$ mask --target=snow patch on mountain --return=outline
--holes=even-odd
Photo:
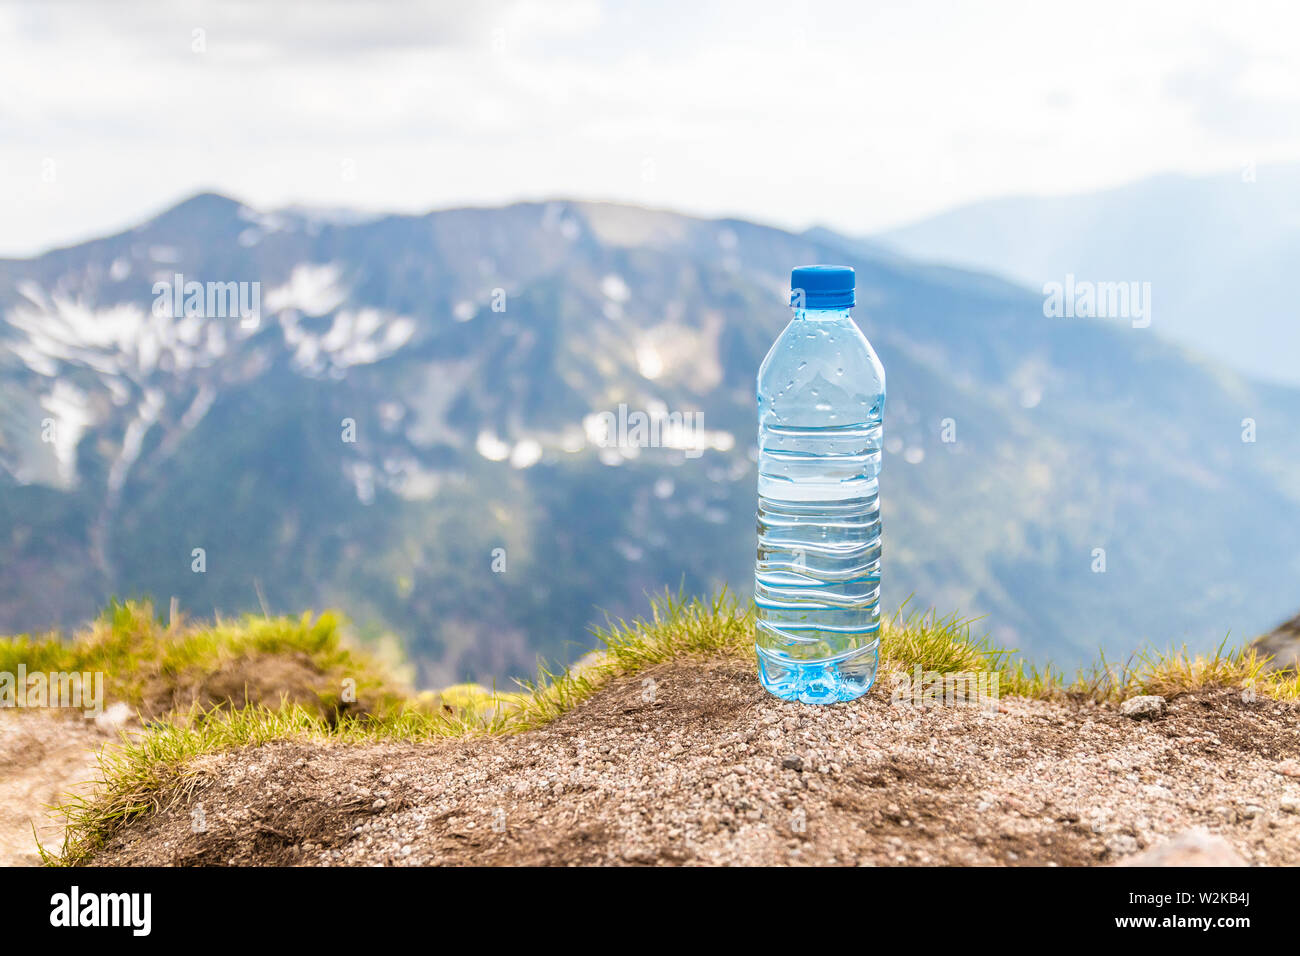
[[[340,307],[347,301],[350,290],[344,283],[342,265],[335,263],[300,263],[292,269],[288,281],[281,285],[266,291],[263,298],[265,309],[274,313],[290,310],[309,316],[324,316]]]
[[[78,443],[93,419],[85,393],[68,382],[60,380],[54,383],[54,388],[40,400],[42,406],[51,416],[43,425],[50,425],[48,436],[57,464],[59,486],[65,489],[73,487],[77,480],[77,451]]]

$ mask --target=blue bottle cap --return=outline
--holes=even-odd
[[[852,267],[832,265],[810,265],[792,269],[790,306],[797,308],[812,309],[840,309],[853,307],[855,303],[855,273]]]

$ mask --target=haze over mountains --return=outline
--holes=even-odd
[[[1152,324],[1159,334],[1256,377],[1300,385],[1300,304],[1295,291],[1300,267],[1300,164],[1256,167],[1248,163],[1240,169],[1209,177],[1162,175],[1106,191],[1061,197],[1013,197],[974,203],[874,237],[905,255],[996,273],[1041,290],[1046,282],[1063,282],[1067,273],[1091,282],[1151,282],[1153,306]]]
[[[1044,318],[1041,294],[987,275],[920,264],[820,229],[801,236],[739,220],[708,221],[627,206],[561,201],[355,220],[298,210],[265,213],[204,193],[123,234],[0,265],[0,633],[72,626],[113,595],[177,596],[190,613],[343,607],[366,636],[398,635],[429,684],[530,672],[538,655],[567,662],[585,650],[589,622],[645,611],[647,593],[670,585],[701,593],[726,583],[749,595],[755,544],[754,372],[789,315],[784,299],[791,265],[842,261],[858,269],[859,320],[888,370],[884,471],[885,603],[985,615],[980,627],[1038,659],[1071,665],[1148,640],[1213,646],[1229,632],[1244,639],[1294,613],[1300,562],[1300,391],[1253,383],[1124,322]],[[259,282],[260,322],[154,310],[155,282]],[[656,421],[701,412],[702,433],[660,432],[660,447],[609,444],[602,423],[636,411]]]

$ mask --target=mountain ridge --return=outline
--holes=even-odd
[[[859,269],[859,321],[889,369],[884,485],[887,606],[905,600],[981,614],[999,642],[1067,664],[1144,639],[1214,644],[1228,631],[1262,631],[1295,609],[1284,584],[1300,564],[1292,543],[1300,451],[1278,431],[1300,408],[1296,393],[1209,368],[1172,345],[1109,322],[1046,320],[1037,294],[989,276],[913,263],[826,231],[801,235],[736,219],[710,220],[618,204],[538,202],[341,222],[262,211],[210,192],[173,207],[135,229],[32,259],[0,261],[0,563],[0,631],[40,630],[84,621],[111,592],[175,596],[197,613],[271,607],[347,606],[366,635],[400,634],[429,684],[529,671],[536,655],[571,660],[589,646],[580,636],[600,611],[631,617],[664,585],[704,592],[725,582],[747,594],[753,558],[753,372],[788,316],[782,300],[790,264],[838,258]],[[263,318],[254,331],[227,320],[152,315],[152,284],[181,272],[187,279],[262,283]],[[602,447],[587,420],[618,407],[703,414],[705,449]],[[1260,442],[1246,446],[1238,433],[1248,411],[1260,420]],[[44,418],[73,429],[59,444],[40,440]],[[1090,570],[1098,546],[1108,550],[1107,573]],[[195,547],[205,548],[206,570],[192,571]],[[958,440],[942,439],[949,418]]]
[[[1161,174],[1107,189],[1056,196],[1008,196],[974,202],[876,234],[872,239],[905,255],[993,272],[1036,289],[1071,274],[1088,281],[1149,281],[1155,301],[1153,320],[1160,335],[1231,363],[1255,377],[1292,385],[1300,384],[1300,372],[1292,357],[1300,351],[1300,333],[1295,332],[1296,309],[1288,277],[1300,253],[1300,163],[1279,163],[1207,175]]]

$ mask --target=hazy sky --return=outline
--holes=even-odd
[[[973,199],[1012,193],[1061,193],[1112,185],[1162,171],[1207,172],[1300,157],[1300,3],[1182,2],[827,3],[602,2],[376,2],[244,0],[0,1],[0,255],[25,255],[125,227],[200,189],[216,189],[263,208],[294,203],[405,211],[558,196],[627,200],[707,214],[734,214],[796,228],[818,223],[862,234]]]

